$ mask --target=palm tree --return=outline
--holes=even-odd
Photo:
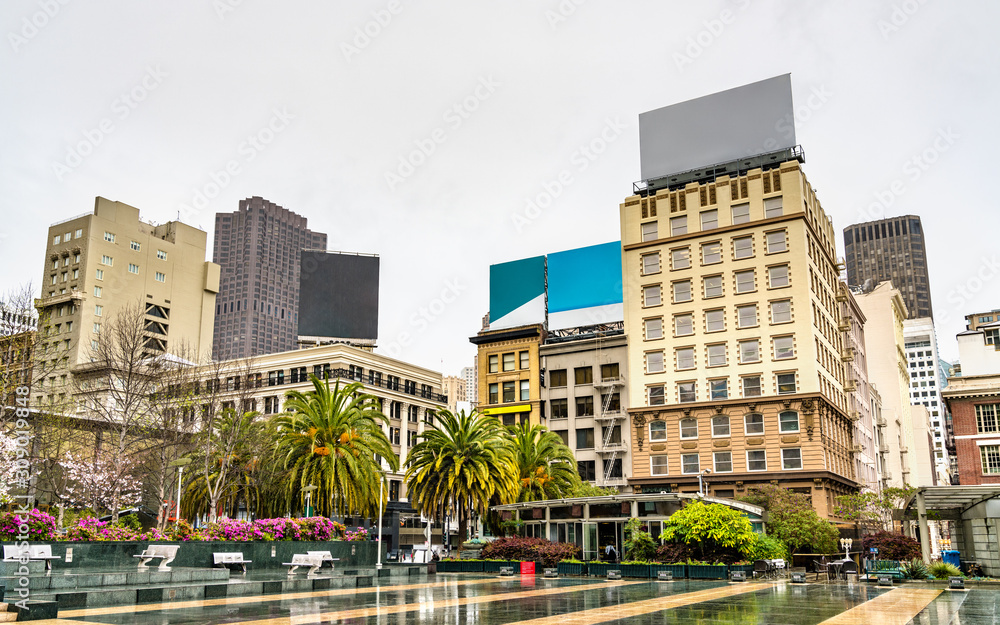
[[[564,498],[579,485],[580,481],[575,458],[572,452],[563,442],[559,435],[547,430],[544,426],[521,423],[514,431],[514,441],[520,484],[519,502]]]
[[[466,539],[469,520],[474,512],[484,516],[493,497],[502,503],[509,503],[516,500],[519,488],[517,468],[512,440],[508,432],[495,417],[480,414],[474,410],[466,415],[464,410],[457,414],[441,409],[437,414],[436,423],[429,425],[419,437],[419,441],[411,450],[407,458],[406,482],[411,501],[422,513],[431,518],[439,518],[446,513],[457,516],[459,523],[459,536],[462,541]]]
[[[377,509],[379,486],[385,480],[380,459],[385,459],[392,471],[398,470],[399,461],[381,425],[388,422],[380,410],[378,398],[361,392],[362,384],[351,383],[340,389],[339,382],[331,392],[329,382],[310,376],[314,389],[307,392],[289,391],[284,412],[272,420],[279,455],[288,471],[288,500],[293,509],[301,504],[301,488],[316,485],[315,504],[319,514],[332,517],[335,512],[346,513],[371,514]]]

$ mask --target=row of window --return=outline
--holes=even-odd
[[[530,393],[529,380],[522,380],[518,381],[511,381],[500,383],[489,383],[488,390],[489,395],[488,404],[507,403],[513,403],[517,401],[528,401],[530,398]]]
[[[573,370],[575,385],[586,385],[593,384],[593,368],[589,366],[585,367],[578,367]],[[568,372],[565,368],[549,371],[549,386],[553,388],[566,387],[568,379]],[[602,381],[615,380],[620,377],[620,372],[619,363],[608,363],[601,365],[601,377]]]
[[[699,220],[701,231],[713,230],[719,227],[719,209],[711,209],[699,212]],[[736,225],[750,222],[751,218],[749,202],[731,205],[731,224]],[[669,222],[670,236],[679,236],[689,233],[689,219],[687,215],[681,215],[670,218]],[[783,204],[782,197],[764,198],[765,218],[773,218],[783,216]],[[646,222],[641,225],[643,242],[658,239],[658,222]]]
[[[734,294],[745,294],[757,292],[756,269],[747,269],[733,272],[734,288]],[[723,274],[703,277],[701,281],[701,299],[710,299],[722,297],[726,294]],[[771,266],[767,268],[768,289],[775,289],[790,287],[790,273],[788,264]],[[689,302],[694,300],[693,282],[690,278],[671,282],[671,299],[674,304]],[[662,286],[658,284],[644,286],[642,292],[642,307],[649,307],[662,305],[663,301]],[[650,275],[644,271],[643,276]]]
[[[732,237],[730,244],[730,255],[733,260],[751,259],[755,256],[754,235]],[[699,246],[700,254],[700,266],[706,266],[721,263],[723,259],[723,245],[721,241],[704,242]],[[764,233],[765,255],[788,252],[787,232],[783,229]],[[692,266],[691,246],[683,246],[669,249],[670,269],[674,271],[688,269]],[[642,255],[643,267],[647,268],[647,263],[652,263],[655,257],[656,266],[649,265],[651,271],[659,271],[659,252]],[[646,226],[652,226],[655,232],[656,223],[643,224],[643,234],[646,235]],[[651,257],[648,262],[645,257]]]
[[[515,371],[517,366],[521,371],[528,369],[530,365],[529,354],[528,350],[518,352],[510,352],[502,354],[502,371]],[[497,354],[488,355],[488,373],[498,373],[500,369],[501,355]]]
[[[674,401],[681,403],[698,402],[697,381],[677,382],[675,386],[676,395]],[[758,375],[740,376],[740,384],[742,388],[742,397],[746,398],[762,396],[762,376]],[[775,374],[774,380],[778,394],[793,394],[797,392],[796,372]],[[713,400],[730,398],[729,382],[727,378],[708,380],[707,398]],[[647,406],[666,405],[665,391],[668,385],[660,384],[647,386]]]
[[[595,398],[591,395],[579,396],[573,398],[575,405],[575,416],[579,418],[582,417],[592,417],[595,413]],[[569,398],[549,399],[549,418],[554,419],[568,418]],[[621,410],[620,393],[614,393],[610,395],[601,395],[601,404],[602,410],[606,409],[607,412],[617,412]]]
[[[767,471],[767,450],[746,450],[745,455],[745,472],[760,472]],[[801,448],[785,448],[780,450],[782,470],[801,470],[803,466]],[[735,471],[732,451],[713,452],[713,473],[730,473]],[[699,474],[701,470],[701,459],[699,454],[681,454],[681,474]],[[650,475],[655,476],[669,476],[668,455],[650,455]]]
[[[977,432],[981,434],[986,433],[1000,433],[1000,404],[977,404],[975,409],[977,424]]]
[[[800,425],[799,414],[794,411],[784,411],[778,414],[779,430],[780,434],[795,433],[800,432]],[[764,418],[762,414],[756,413],[751,413],[743,416],[743,427],[745,435],[763,435],[765,431]],[[698,419],[694,417],[686,417],[678,420],[678,433],[680,439],[697,439],[699,431]],[[711,418],[711,431],[712,437],[731,437],[731,418],[727,415],[717,415]],[[668,434],[667,421],[657,420],[649,422],[648,433],[650,442],[664,442],[668,440]]]
[[[73,238],[73,233],[67,232],[63,235],[55,235],[53,239],[53,245],[57,245],[63,242],[70,242]],[[79,239],[83,237],[83,229],[76,229],[75,234],[75,238]]]
[[[72,262],[75,264],[79,264],[81,257],[81,253],[77,253],[72,256]],[[63,267],[68,267],[71,262],[71,258],[68,254],[67,256],[63,257]],[[52,270],[57,270],[60,266],[58,258],[52,261]]]
[[[759,326],[758,304],[737,305],[734,312],[737,329],[755,328]],[[771,301],[768,306],[771,326],[793,322],[791,299]],[[702,320],[705,333],[726,331],[726,308],[719,308],[705,311]],[[672,315],[673,337],[689,336],[696,333],[694,313],[687,312]],[[644,320],[644,339],[649,340],[663,339],[663,316],[659,317],[650,317]],[[647,289],[657,289],[652,294],[659,303],[659,286],[646,286],[644,290],[644,302],[648,300]]]
[[[761,363],[760,339],[737,340],[737,355],[739,364]],[[794,335],[774,337],[771,340],[772,353],[771,361],[795,359]],[[705,363],[707,368],[720,367],[729,365],[727,343],[705,345]],[[695,347],[681,347],[674,350],[673,370],[678,371],[691,370],[697,367]],[[665,373],[664,350],[645,351],[645,374]]]

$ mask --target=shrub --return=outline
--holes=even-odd
[[[352,542],[361,542],[366,541],[368,537],[368,533],[366,529],[362,527],[357,527],[356,530],[346,530],[344,534],[344,540]]]
[[[648,532],[644,528],[638,518],[632,518],[626,523],[625,530],[625,559],[632,561],[651,561],[656,555],[657,545]]]
[[[505,537],[496,539],[483,548],[481,556],[485,559],[490,559],[512,561],[541,561],[544,566],[553,567],[560,561],[575,558],[582,556],[580,547],[569,543],[555,543],[539,538]]]
[[[661,545],[656,549],[655,560],[662,563],[685,563],[690,557],[690,551],[687,545],[680,543],[666,543]]]
[[[283,541],[299,540],[302,533],[302,526],[294,520],[289,518],[278,518],[276,519],[259,519],[254,521],[254,525],[266,536],[270,536],[270,540]]]
[[[336,540],[344,534],[346,527],[340,523],[327,518],[319,516],[293,519],[299,528],[299,536],[298,540],[309,541],[325,541]]]
[[[223,518],[214,523],[211,523],[200,532],[203,540],[233,541],[242,542],[266,539],[262,530],[252,522],[228,518]]]
[[[7,512],[0,514],[0,539],[7,541],[14,540],[46,541],[56,539],[56,521],[53,516],[34,508],[26,515],[20,515],[14,512]],[[23,530],[27,524],[27,532],[25,538]]]
[[[789,552],[787,547],[784,542],[777,538],[769,535],[757,534],[755,542],[748,547],[744,552],[747,560],[752,561],[764,559],[789,559]]]
[[[748,519],[739,511],[721,504],[705,504],[699,500],[688,504],[664,522],[661,536],[664,540],[685,543],[703,559],[719,562],[730,563],[745,559],[743,552],[756,542],[756,535]]]
[[[880,531],[874,534],[864,536],[862,542],[862,550],[869,553],[871,548],[878,548],[877,558],[884,560],[908,560],[919,558],[921,554],[920,543],[915,539],[893,532]]]
[[[929,576],[928,568],[921,558],[915,558],[907,562],[905,562],[900,566],[900,570],[906,579],[921,580],[927,579]]]
[[[545,567],[555,567],[558,562],[566,560],[574,560],[578,558],[582,555],[582,549],[574,544],[568,543],[554,543],[550,542],[537,547],[537,560],[541,561]]]
[[[957,567],[950,563],[940,562],[933,562],[928,568],[929,574],[938,579],[946,579],[953,577],[962,576],[961,572]]]

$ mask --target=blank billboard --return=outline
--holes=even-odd
[[[555,253],[548,255],[548,291],[549,329],[554,330],[593,325],[623,320],[621,245],[619,241]]]
[[[545,322],[545,256],[539,256],[490,266],[490,329],[500,329]]]
[[[379,256],[304,250],[301,252],[298,330],[299,336],[353,339],[376,339],[378,330],[379,280]]]
[[[796,143],[790,73],[643,113],[639,115],[641,174],[643,181],[794,147]]]

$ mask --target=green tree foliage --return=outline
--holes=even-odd
[[[625,550],[624,559],[628,561],[653,561],[657,553],[657,544],[648,532],[643,528],[642,523],[638,518],[632,518],[625,524]]]
[[[790,559],[790,554],[788,549],[784,542],[773,536],[761,534],[756,534],[756,541],[748,547],[744,553],[747,560],[774,559]]]
[[[373,514],[377,512],[380,484],[384,484],[384,474],[378,458],[385,460],[393,471],[398,470],[398,459],[381,425],[388,422],[380,410],[378,398],[361,392],[362,384],[352,383],[341,388],[338,382],[332,391],[328,382],[309,376],[314,388],[307,392],[289,391],[284,412],[273,419],[272,424],[278,452],[288,473],[287,490],[292,509],[301,509],[304,498],[300,489],[312,485],[318,486],[311,499],[317,514],[330,517],[340,514]],[[387,495],[387,489],[383,489],[383,501]]]
[[[613,487],[599,487],[594,485],[589,482],[581,480],[565,497],[570,498],[592,497],[617,495],[619,491]]]
[[[893,511],[898,509],[916,492],[916,488],[904,484],[904,488],[890,487],[878,492],[867,490],[854,495],[845,495],[836,497],[836,507],[833,514],[853,522],[859,527],[872,531],[892,531],[894,527],[893,518]]]
[[[722,559],[718,556],[724,552],[737,552],[742,554],[757,542],[756,535],[749,520],[739,511],[723,504],[706,504],[700,501],[693,501],[671,516],[664,523],[660,538],[666,542],[682,542],[693,548],[697,547],[701,559]]]
[[[513,440],[516,456],[520,486],[518,501],[532,501],[563,498],[580,484],[580,480],[573,454],[558,435],[541,426],[522,422],[514,431]]]
[[[412,504],[429,518],[441,519],[446,513],[456,515],[459,522],[459,540],[465,540],[469,521],[473,513],[485,515],[490,503],[510,503],[516,501],[520,490],[516,455],[511,436],[495,417],[480,414],[474,410],[467,414],[464,410],[456,414],[446,410],[440,410],[434,424],[429,425],[419,437],[419,442],[410,450],[406,461],[407,469],[405,477]]]
[[[751,488],[741,500],[765,508],[768,512],[767,531],[769,535],[779,539],[787,546],[792,554],[808,548],[815,553],[834,553],[837,549],[838,531],[832,523],[821,518],[812,507],[810,497],[771,484]]]

